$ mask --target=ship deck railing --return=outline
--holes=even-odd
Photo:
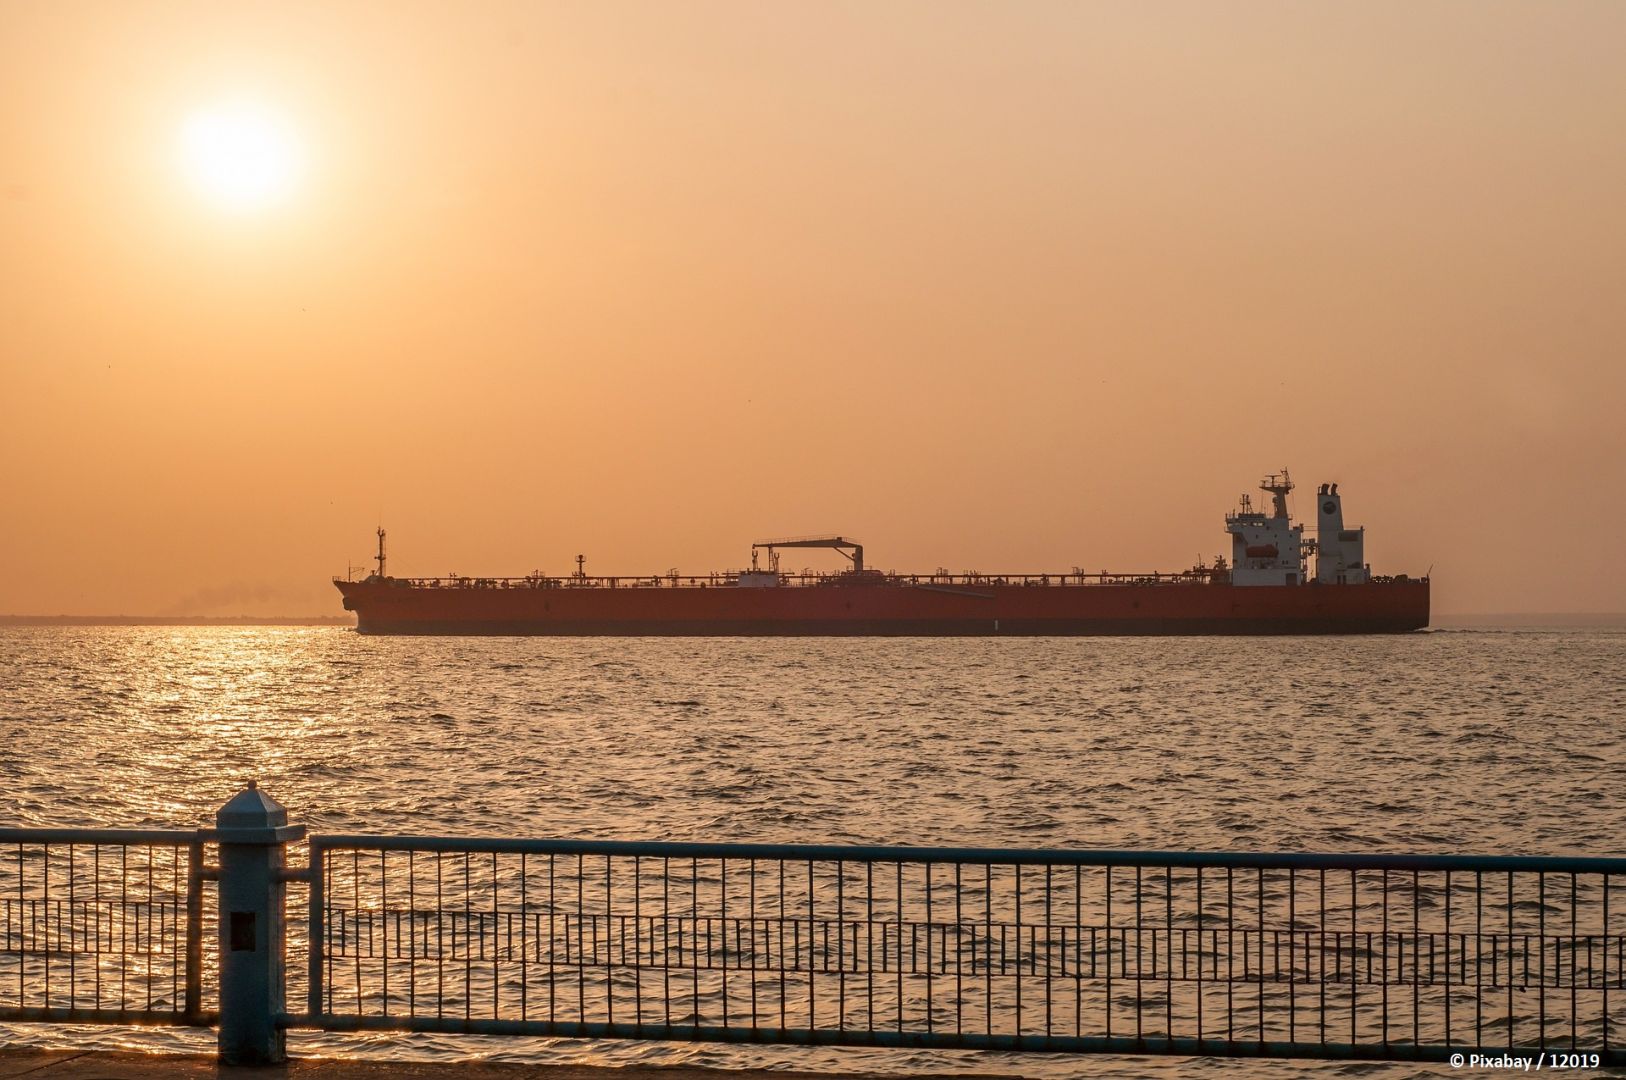
[[[882,586],[905,587],[992,587],[996,586],[1065,587],[1112,585],[1175,585],[1208,584],[1218,576],[1211,570],[1195,571],[1131,573],[974,573],[901,574],[892,572],[834,573],[777,573],[777,587]],[[531,589],[742,588],[765,587],[756,584],[740,585],[741,574],[763,576],[773,571],[746,570],[694,575],[595,576],[591,575],[500,577],[476,577],[453,575],[442,577],[402,577],[387,579],[399,585],[416,588],[465,589]]]

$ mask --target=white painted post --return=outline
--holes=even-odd
[[[278,1064],[286,1060],[285,1037],[281,1022],[285,1009],[284,900],[285,844],[304,836],[304,826],[288,826],[286,810],[251,782],[217,812],[213,838],[219,841],[219,900],[220,1014],[217,1044],[220,1063],[236,1065]]]

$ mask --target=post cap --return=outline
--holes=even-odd
[[[217,811],[215,838],[224,842],[271,843],[300,838],[305,833],[302,826],[289,826],[287,810],[274,799],[257,787],[256,781],[250,780],[246,786]]]

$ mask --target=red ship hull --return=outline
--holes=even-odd
[[[1387,579],[1352,585],[1241,586],[1218,583],[937,585],[896,581],[758,588],[729,585],[647,585],[533,587],[482,582],[425,585],[404,580],[372,578],[362,582],[336,581],[346,609],[357,613],[359,631],[372,634],[622,636],[983,636],[1363,634],[1408,632],[1425,628],[1429,621],[1429,580]]]

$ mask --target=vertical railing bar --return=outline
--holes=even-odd
[[[1483,913],[1483,871],[1475,871],[1475,948],[1474,952],[1475,1002],[1475,1046],[1484,1045],[1483,1032],[1483,1005],[1484,983],[1483,958],[1484,952]]]
[[[1083,979],[1082,956],[1084,920],[1082,901],[1082,866],[1074,864],[1075,893],[1074,920],[1078,938],[1076,945],[1079,953],[1075,967],[1074,980],[1075,1016],[1074,1037],[1082,1037],[1082,995]],[[1091,955],[1093,976],[1094,947],[1092,939]]]
[[[575,912],[576,930],[574,965],[576,973],[577,989],[577,1005],[576,1018],[578,1022],[585,1022],[587,1018],[585,1003],[585,979],[587,963],[586,940],[588,918],[585,903],[585,853],[578,853],[575,861],[576,908]],[[568,936],[569,914],[566,918]]]
[[[203,876],[204,844],[201,838],[194,838],[188,845],[188,864],[186,902],[186,944],[184,1012],[189,1022],[199,1023],[202,1010],[203,945]],[[100,1002],[99,961],[98,963],[98,1006]],[[315,948],[316,963],[320,961],[320,948]],[[97,872],[99,889],[99,866]]]
[[[447,853],[437,850],[435,857],[436,890],[435,923],[437,965],[437,991],[436,1014],[437,1018],[444,1018],[445,997],[444,992],[446,954],[445,943],[445,930],[449,913],[445,910],[444,893],[444,863]]]
[[[723,943],[720,957],[721,977],[721,1000],[723,1012],[722,1027],[726,1029],[730,1026],[728,959],[727,875],[727,857],[719,859],[720,889],[719,916],[722,928]]]
[[[1513,965],[1514,933],[1513,873],[1510,869],[1506,875],[1506,899],[1508,947],[1507,988],[1507,1008],[1508,1050],[1512,1050],[1515,1044],[1514,979]]]
[[[1450,1046],[1450,870],[1446,870],[1446,1046]]]
[[[408,909],[407,913],[408,929],[408,979],[409,991],[408,1014],[412,1017],[416,1017],[416,975],[418,955],[418,938],[416,929],[417,913],[415,894],[415,850],[409,849],[407,853],[408,859]]]
[[[662,857],[661,862],[661,895],[660,916],[648,916],[649,944],[649,965],[655,967],[658,955],[661,972],[661,991],[658,997],[662,1022],[669,1033],[671,1029],[671,995],[670,991],[671,969],[670,863],[670,858]],[[643,1018],[641,999],[641,972],[636,989],[639,998],[637,1025],[642,1026]],[[641,879],[641,859],[635,859],[635,874]],[[637,886],[638,902],[641,908],[641,886]]]
[[[1610,1050],[1609,973],[1609,891],[1610,875],[1605,871],[1601,876],[1602,880],[1601,978],[1602,986],[1602,1047],[1605,1054]]]
[[[364,1011],[362,1000],[362,960],[363,950],[360,941],[360,921],[362,917],[362,911],[359,894],[359,885],[360,875],[359,866],[360,850],[355,848],[352,852],[352,898],[351,917],[356,925],[356,941],[353,946],[355,953],[354,959],[355,977],[356,1013],[360,1014]],[[369,940],[371,932],[370,919],[368,925]]]
[[[463,875],[464,943],[463,963],[464,984],[463,993],[465,1022],[472,1020],[472,1002],[474,995],[472,982],[475,953],[472,936],[475,931],[475,920],[472,901],[472,865],[473,851],[464,851],[462,862]]]
[[[817,967],[815,913],[816,905],[814,871],[814,860],[808,859],[807,865],[808,929],[808,1027],[809,1031],[817,1031],[816,1018],[816,993]],[[899,866],[900,883],[899,887],[900,907],[901,909],[901,862]],[[900,992],[900,1010],[899,1029],[902,1030],[901,1003]]]
[[[1595,985],[1596,977],[1596,962],[1594,958],[1594,949],[1595,937],[1590,933],[1584,937],[1586,953],[1585,963],[1586,985],[1589,990]],[[1578,980],[1580,975],[1576,971],[1577,966],[1580,962],[1579,955],[1581,938],[1576,938],[1573,944],[1574,951],[1572,955],[1572,972]]]
[[[330,868],[332,864],[332,855],[322,848],[323,867],[321,871],[324,883],[321,915],[324,927],[324,965],[322,970],[323,990],[321,1003],[323,1015],[330,1014],[335,1011],[337,994],[336,983],[337,960],[327,947],[333,940],[333,927],[327,918],[328,910],[326,883],[331,880]],[[344,920],[341,915],[339,922],[339,930],[342,941],[344,930]]]
[[[1227,976],[1226,985],[1226,1041],[1228,1046],[1234,1045],[1235,1006],[1234,1001],[1235,971],[1235,952],[1234,872],[1232,867],[1226,866],[1226,877]]]
[[[844,909],[845,897],[844,881],[845,875],[844,862],[838,859],[835,863],[837,910],[836,918],[837,934],[837,970],[838,992],[837,1031],[845,1030],[845,1009],[846,1005],[845,984],[845,935],[843,931],[845,924],[845,913]]]
[[[925,962],[925,985],[926,991],[925,1014],[925,1026],[928,1033],[934,1030],[934,1009],[932,955],[933,892],[932,871],[932,864],[928,861],[924,866],[926,941]]]
[[[953,959],[955,986],[954,998],[955,1012],[955,1037],[963,1036],[964,975],[965,959],[965,938],[963,925],[962,865],[958,860],[953,863],[954,879]],[[949,935],[945,927],[941,950],[942,961],[946,969],[949,962]]]
[[[1022,943],[1022,864],[1016,862],[1013,866],[1014,918],[1013,930],[1015,937],[1015,954],[1012,965],[1015,975],[1015,1021],[1014,1034],[1021,1036],[1023,1032],[1022,1018],[1023,1004],[1022,988],[1023,984]]]
[[[184,895],[181,878],[182,844],[175,844],[170,847],[171,882],[170,886],[171,954],[171,1007],[184,1015],[185,941],[185,924]]]
[[[499,1019],[501,1014],[501,1002],[502,922],[500,912],[500,881],[498,855],[494,850],[491,854],[491,889],[492,899],[491,922],[491,957],[493,978],[492,993],[492,1020]],[[482,950],[484,945],[484,936],[482,932]],[[509,946],[511,955],[511,936]]]
[[[1420,1041],[1421,938],[1420,927],[1420,872],[1414,868],[1412,876],[1413,916],[1412,938],[1413,942],[1413,1044],[1417,1045]]]
[[[119,848],[120,852],[120,912],[119,925],[121,953],[128,953],[130,922],[128,890],[128,845],[121,844]],[[127,972],[128,964],[120,963],[120,1010],[127,1009],[129,1005]],[[21,879],[18,888],[21,889]]]
[[[156,915],[154,853],[156,849],[150,846],[145,849],[147,882],[146,911],[147,948],[150,956],[154,954],[161,948],[161,938],[156,946],[154,940],[153,922]],[[154,1007],[154,982],[156,974],[155,965],[150,962],[146,965],[145,980],[147,993],[146,1008],[150,1013]]]
[[[993,1034],[993,862],[983,862],[982,869],[982,949],[984,960],[982,967],[982,1022],[987,1030],[984,1034]],[[900,975],[898,981],[898,994],[901,1001],[904,984]],[[902,912],[901,894],[899,892],[899,920]],[[902,1005],[898,1005],[899,1018],[902,1014]],[[902,925],[900,925],[898,938],[902,938]],[[899,946],[899,961],[903,949]]]
[[[18,964],[18,1005],[23,1008],[26,1004],[24,973],[26,969],[27,939],[25,925],[27,911],[24,887],[26,877],[24,865],[24,847],[20,841],[17,846],[17,883],[18,893],[17,910],[19,959]]]
[[[94,927],[94,949],[96,976],[96,1009],[101,1007],[101,844],[91,844],[91,878],[96,886],[91,892],[91,917]],[[192,937],[192,921],[187,911],[187,986],[188,1002],[192,991]],[[192,903],[192,871],[198,867],[198,862],[193,862],[187,869],[187,904]],[[188,1004],[186,1017],[193,1021],[197,1016],[197,1006]],[[7,929],[10,933],[11,912],[7,912]],[[202,933],[197,938],[202,949]],[[202,876],[198,880],[202,889]]]
[[[1296,1042],[1296,976],[1297,972],[1296,959],[1297,930],[1296,921],[1296,885],[1297,869],[1288,868],[1288,950],[1289,1042]]]
[[[875,920],[874,897],[874,859],[870,858],[865,860],[865,900],[866,946],[865,960],[867,1005],[866,1009],[867,1029],[872,1033],[875,1029],[875,961],[874,932]],[[884,955],[885,943],[884,931],[882,949]],[[959,872],[957,863],[956,874]]]
[[[691,955],[692,991],[692,1026],[698,1026],[702,1023],[699,998],[699,988],[701,961],[699,950],[701,946],[700,935],[701,923],[700,906],[698,902],[698,857],[691,859],[691,911],[693,927]],[[709,920],[708,922],[707,960],[709,963]]]
[[[664,1024],[669,1034],[672,1028],[671,1005],[672,1001],[671,988],[671,917],[670,894],[671,872],[670,858],[662,858],[662,952]]]
[[[1545,899],[1545,872],[1537,871],[1538,893],[1538,956],[1537,975],[1538,997],[1538,1047],[1545,1051],[1546,1039],[1545,990],[1547,986],[1546,968]]]
[[[1200,1044],[1205,1035],[1204,1022],[1204,999],[1203,970],[1204,936],[1206,928],[1206,916],[1203,899],[1203,866],[1196,867],[1195,894],[1197,945],[1195,1018],[1196,1024],[1196,1037]]]
[[[51,958],[50,843],[46,842],[41,845],[42,851],[42,898],[39,906],[40,916],[43,920],[43,934],[39,950],[43,966],[43,991],[42,1006],[49,1008],[51,996]],[[136,943],[136,952],[140,950],[139,923]]]
[[[751,999],[750,1028],[754,1033],[759,1028],[758,980],[761,963],[758,952],[757,936],[759,923],[757,903],[757,888],[758,860],[753,856],[748,863],[748,907],[747,926],[749,930],[749,952],[744,954],[750,959],[747,967]]]
[[[1318,934],[1318,1041],[1324,1047],[1326,1043],[1327,1013],[1326,995],[1327,977],[1326,967],[1328,910],[1327,901],[1326,868],[1322,867],[1318,873],[1318,912],[1317,916]]]
[[[1164,868],[1165,880],[1165,952],[1166,964],[1165,1039],[1172,1039],[1174,1035],[1173,1008],[1174,990],[1174,975],[1172,902],[1174,889],[1173,866],[1167,864]],[[1154,971],[1156,968],[1156,949],[1154,940]]]
[[[641,856],[634,854],[633,860],[634,908],[633,918],[635,963],[633,968],[634,982],[635,1027],[641,1031],[643,1023],[642,995],[641,991],[642,973],[644,969],[642,948],[643,938],[643,920],[641,902]],[[522,908],[524,903],[523,852],[522,854]]]
[[[389,937],[389,926],[387,850],[380,848],[379,853],[379,898],[380,932],[379,950],[381,969],[381,1015],[389,1016],[389,972],[390,966]]]
[[[1578,951],[1577,947],[1578,919],[1577,875],[1573,870],[1570,874],[1570,908],[1571,922],[1570,933],[1571,967],[1570,984],[1571,988],[1570,1047],[1572,1052],[1577,1049],[1579,1023],[1578,1000],[1578,972],[1576,962]]]
[[[1115,937],[1112,915],[1113,892],[1112,877],[1114,868],[1113,864],[1109,863],[1104,866],[1103,885],[1105,933],[1106,942],[1104,1000],[1104,1031],[1107,1038],[1112,1038],[1112,1026],[1114,997],[1112,992],[1113,972],[1113,957]],[[1127,936],[1122,951],[1127,953]]]
[[[1258,987],[1257,1008],[1258,1016],[1257,1041],[1262,1047],[1266,1040],[1266,1030],[1264,1004],[1265,992],[1265,960],[1264,956],[1265,942],[1264,912],[1265,902],[1265,868],[1259,867],[1257,871],[1256,886],[1256,910],[1259,954],[1257,972]]]
[[[1054,952],[1053,909],[1052,895],[1053,881],[1052,866],[1046,863],[1044,880],[1045,898],[1044,910],[1045,926],[1044,948],[1045,952],[1045,1034],[1048,1039],[1053,1035],[1053,956]]]
[[[1143,867],[1137,864],[1135,868],[1134,913],[1135,963],[1133,979],[1134,984],[1136,1042],[1144,1045],[1143,1022],[1144,989],[1143,928]]]
[[[612,862],[613,856],[607,853],[605,857],[605,872],[604,883],[605,889],[604,932],[604,972],[606,996],[606,1014],[607,1022],[614,1024],[614,983],[615,965],[614,946],[612,938],[612,929],[615,924],[613,911],[612,878]],[[724,975],[725,1015],[725,1027],[727,1014],[726,1001],[726,969]],[[724,886],[726,896],[726,869],[725,871]],[[597,958],[595,940],[595,960]]]
[[[1382,979],[1382,1044],[1386,1047],[1389,1043],[1388,1028],[1389,1024],[1389,871],[1386,867],[1382,872],[1382,916],[1380,938],[1382,949],[1381,975]]]
[[[780,1031],[788,1028],[788,981],[789,961],[799,958],[799,947],[792,953],[787,953],[785,943],[785,929],[787,921],[786,894],[786,860],[777,860],[778,875],[778,902],[777,913],[778,947],[775,961],[779,976],[779,999]]]
[[[74,866],[74,844],[70,842],[67,846],[68,914],[68,927],[69,986],[68,1003],[70,1008],[76,1007],[77,979],[77,949],[73,941],[73,909],[75,897]],[[60,918],[59,920],[59,941],[60,939]]]

